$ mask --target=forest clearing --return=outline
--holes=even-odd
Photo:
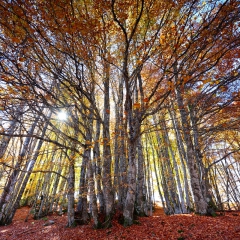
[[[30,208],[25,207],[18,210],[17,211],[12,224],[8,226],[0,227],[0,239],[5,240],[43,240],[47,239],[56,240],[77,240],[81,239],[92,240],[98,239],[107,240],[115,240],[119,239],[134,240],[146,240],[150,239],[157,240],[208,240],[212,239],[227,240],[240,240],[240,212],[238,211],[219,213],[219,216],[213,217],[200,216],[193,214],[182,214],[170,216],[165,215],[162,208],[157,207],[152,217],[139,217],[139,223],[128,227],[123,227],[116,218],[113,221],[113,225],[111,229],[95,230],[93,228],[93,223],[83,226],[77,226],[74,228],[66,228],[66,224],[67,218],[66,214],[62,216],[54,215],[38,220],[31,218],[29,218],[27,223],[25,220]],[[49,220],[53,220],[54,224],[48,226],[44,226]]]
[[[239,239],[240,181],[240,0],[45,0],[0,0],[0,7],[0,234],[7,239],[35,239],[40,238],[59,239],[98,238],[155,239]],[[160,210],[153,212],[156,201],[163,207],[159,216]],[[32,207],[26,223],[24,220],[28,205]]]

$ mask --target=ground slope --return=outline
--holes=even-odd
[[[113,226],[111,229],[93,230],[91,224],[83,226],[78,226],[74,228],[67,228],[65,227],[67,220],[66,214],[62,216],[54,215],[48,217],[40,220],[34,220],[30,216],[27,222],[24,221],[29,212],[29,208],[25,207],[18,210],[11,225],[0,227],[0,240],[11,240],[15,239],[20,240],[42,240],[46,239],[51,240],[74,240],[81,239],[85,240],[104,239],[142,239],[159,239],[190,240],[199,239],[236,240],[240,240],[240,212],[226,212],[223,216],[211,217],[200,216],[192,214],[186,215],[165,216],[161,208],[157,208],[152,217],[143,218],[139,218],[140,224],[125,228],[119,224],[117,220],[113,220]],[[43,226],[50,221],[48,220],[53,220],[54,224],[47,226]]]

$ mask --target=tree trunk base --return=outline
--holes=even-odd
[[[129,218],[126,218],[125,216],[124,220],[124,224],[123,222],[124,227],[127,227],[133,225],[133,219]]]
[[[69,223],[70,222],[67,223],[66,228],[73,228],[77,226],[75,219],[74,221]]]
[[[12,223],[12,219],[5,218],[7,219],[1,219],[0,222],[0,226],[4,226],[9,225]]]
[[[105,222],[102,223],[102,228],[107,229],[112,227],[112,215],[110,214],[111,215],[107,215],[105,218]]]
[[[95,230],[99,229],[102,229],[102,225],[100,221],[98,221],[98,223],[93,225],[93,229],[97,229]]]

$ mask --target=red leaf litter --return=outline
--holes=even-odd
[[[45,239],[52,240],[76,240],[81,239],[86,240],[103,239],[107,239],[111,240],[116,239],[126,239],[133,240],[137,239],[141,240],[145,239],[182,240],[206,239],[211,240],[240,240],[240,211],[226,212],[222,215],[214,217],[200,216],[192,214],[186,214],[167,216],[164,214],[162,209],[157,207],[152,217],[143,217],[139,218],[139,224],[128,227],[124,227],[118,223],[117,219],[113,221],[113,227],[109,229],[94,230],[92,227],[92,223],[88,225],[78,226],[71,228],[66,228],[67,218],[66,214],[61,216],[54,214],[40,220],[34,220],[30,215],[27,222],[25,221],[30,209],[27,207],[23,207],[17,211],[12,224],[0,227],[0,240],[41,240]],[[48,226],[44,226],[49,220],[54,221],[54,224]]]

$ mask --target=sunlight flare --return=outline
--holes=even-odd
[[[67,114],[65,111],[62,111],[57,114],[57,118],[62,121],[68,120],[67,119],[68,115]]]

